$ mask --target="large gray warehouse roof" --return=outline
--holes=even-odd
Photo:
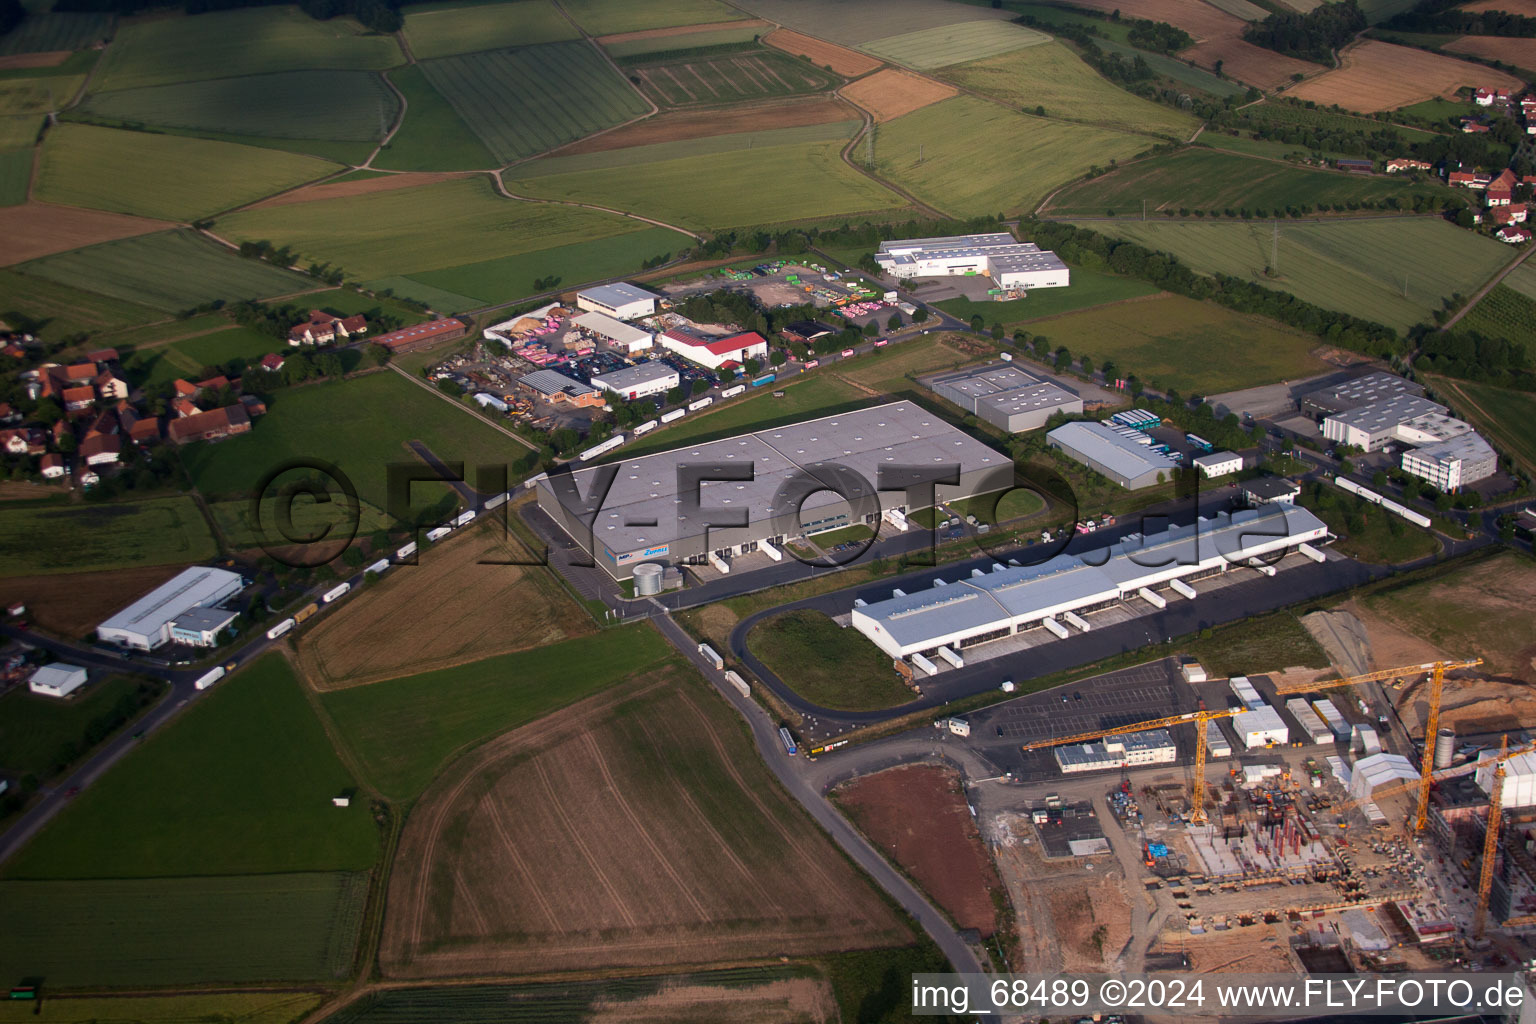
[[[1011,364],[999,363],[934,377],[929,383],[937,393],[971,411],[980,414],[984,407],[994,410],[995,417],[989,417],[989,422],[998,422],[1020,414],[1073,406],[1078,410],[1082,408],[1079,396],[1053,382],[1039,379]]]
[[[540,369],[519,378],[517,382],[547,396],[562,393],[575,397],[593,393],[598,390],[556,371],[547,369]]]
[[[1431,414],[1442,414],[1447,411],[1446,407],[1422,397],[1404,393],[1394,395],[1377,402],[1336,413],[1330,418],[1344,425],[1374,433],[1391,429],[1410,420]]]
[[[213,567],[194,566],[185,570],[140,599],[102,622],[98,628],[104,630],[119,630],[152,635],[189,608],[210,603],[225,595],[229,589],[243,582],[240,574]]]
[[[578,293],[578,297],[583,297],[613,308],[620,307],[628,303],[640,300],[653,300],[659,298],[656,294],[628,283],[621,282],[584,289]]]
[[[1133,479],[1150,471],[1166,471],[1178,466],[1177,462],[1122,435],[1113,429],[1097,422],[1076,421],[1062,425],[1047,435],[1048,440],[1057,441],[1094,460],[1124,478]]]
[[[658,361],[648,361],[608,373],[591,377],[594,384],[619,392],[678,374],[677,369]]]

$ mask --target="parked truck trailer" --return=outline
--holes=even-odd
[[[226,675],[226,670],[223,666],[219,666],[197,679],[194,685],[197,690],[203,690],[208,688]]]
[[[295,619],[291,617],[283,620],[267,631],[266,635],[268,639],[277,639],[293,629],[296,624]]]
[[[317,603],[310,603],[295,613],[293,617],[295,624],[301,624],[317,612],[319,607]]]
[[[351,583],[342,583],[324,594],[322,597],[322,603],[330,603],[337,600],[349,592],[351,588]]]

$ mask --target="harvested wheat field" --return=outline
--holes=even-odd
[[[853,120],[858,116],[856,111],[836,99],[817,97],[800,100],[736,105],[718,109],[678,111],[647,118],[576,142],[557,151],[559,156],[596,152],[691,139]]]
[[[338,199],[415,187],[467,176],[474,172],[404,172],[362,179],[312,185],[293,190],[255,204],[250,208],[272,207],[332,199]]]
[[[1536,0],[1477,0],[1475,2],[1462,5],[1459,9],[1470,12],[1499,11],[1530,17],[1536,17]]]
[[[1177,56],[1193,61],[1208,69],[1213,69],[1218,61],[1222,63],[1225,76],[1268,91],[1290,83],[1294,74],[1311,75],[1325,69],[1320,65],[1282,55],[1254,45],[1236,37],[1208,40],[1181,51]]]
[[[963,928],[976,928],[985,938],[997,931],[992,895],[1003,888],[995,867],[970,814],[958,772],[940,765],[915,765],[889,769],[845,783],[835,791],[838,804],[867,838],[912,878]]]
[[[0,234],[6,241],[0,264],[9,265],[102,242],[151,233],[173,227],[171,223],[122,214],[35,202],[29,202],[22,205],[0,208]]]
[[[493,740],[456,762],[426,791],[406,823],[391,879],[379,962],[388,977],[425,977],[701,963],[894,945],[910,939],[908,928],[771,778],[735,713],[679,661]]]
[[[1536,39],[1530,38],[1483,36],[1465,36],[1443,46],[1445,50],[1484,59],[1497,61],[1523,68],[1536,67]]]
[[[1189,33],[1197,42],[1208,39],[1240,36],[1247,22],[1202,0],[1138,0],[1134,5],[1127,5],[1115,0],[1075,0],[1075,5],[1108,13],[1118,10],[1125,14],[1171,24]]]
[[[56,66],[71,56],[72,50],[17,54],[0,57],[0,70],[25,69]]]
[[[787,29],[778,29],[767,36],[763,41],[777,48],[798,56],[806,57],[819,67],[828,67],[836,73],[848,78],[862,75],[881,66],[883,61],[850,49]]]
[[[1368,113],[1393,109],[1438,97],[1451,97],[1462,87],[1474,86],[1522,90],[1525,84],[1511,75],[1422,50],[1366,39],[1341,50],[1341,68],[1327,72],[1288,91],[1290,96],[1324,105],[1338,104],[1346,109]]]
[[[768,28],[772,23],[759,19],[744,19],[731,21],[683,25],[619,33],[596,37],[595,41],[600,44],[610,44],[657,38],[663,38],[698,33],[751,28]],[[687,41],[683,40],[678,43],[679,48],[687,46]]]
[[[492,521],[423,551],[419,566],[399,565],[323,619],[299,643],[299,664],[310,683],[320,690],[337,689],[445,668],[491,656],[541,646],[596,631],[590,619],[543,567],[496,564],[533,561],[526,549]]]
[[[889,121],[958,94],[957,88],[903,70],[887,69],[844,87],[841,91],[842,95],[870,112],[877,122]]]
[[[77,637],[91,633],[99,622],[181,571],[180,565],[160,565],[87,573],[66,573],[24,577],[0,578],[0,606],[19,602],[26,604],[28,620],[42,630],[66,637]]]

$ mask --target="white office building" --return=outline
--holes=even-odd
[[[1243,468],[1243,459],[1241,455],[1225,451],[1207,453],[1196,457],[1192,461],[1192,465],[1199,470],[1205,478],[1215,478],[1238,472]]]
[[[620,320],[631,320],[655,314],[658,295],[628,283],[621,283],[598,286],[580,291],[577,295],[577,307],[584,311],[602,313]]]
[[[100,640],[139,650],[152,650],[172,640],[172,622],[194,608],[213,607],[238,594],[245,587],[245,580],[237,573],[213,567],[193,566],[99,624],[96,631]]]
[[[1177,758],[1177,748],[1170,732],[1164,729],[1105,737],[1099,741],[1081,744],[1072,744],[1054,748],[1054,755],[1062,773],[1076,773],[1103,769],[1171,763]]]
[[[1019,290],[1069,286],[1070,270],[1053,252],[1041,250],[1036,244],[1018,241],[1007,232],[884,241],[874,258],[884,271],[899,279],[941,276],[966,276],[983,275],[989,277],[1002,289]]]
[[[1449,492],[1492,475],[1497,471],[1498,459],[1496,451],[1476,432],[1404,452],[1400,465],[1405,473],[1423,479],[1439,490]]]
[[[236,617],[236,611],[220,608],[198,607],[189,610],[178,616],[171,626],[171,636],[173,641],[191,646],[206,647],[217,647],[220,633],[229,627]]]
[[[632,400],[663,394],[680,385],[681,377],[678,371],[663,362],[643,362],[631,367],[592,377],[591,382],[594,386]]]

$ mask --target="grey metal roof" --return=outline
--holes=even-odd
[[[102,622],[98,628],[152,634],[190,608],[214,601],[244,584],[240,574],[213,567],[194,566],[187,569],[140,599]]]
[[[1468,463],[1484,462],[1497,459],[1497,452],[1476,432],[1457,436],[1449,440],[1422,447],[1405,454],[1405,459],[1408,455],[1442,464],[1447,464],[1457,461]]]
[[[190,630],[217,630],[222,628],[234,619],[237,613],[232,610],[204,607],[190,609],[177,616],[172,623],[173,628],[180,628]]]
[[[602,386],[614,391],[620,392],[678,374],[677,369],[658,361],[648,361],[608,373],[591,377],[593,384]]]
[[[655,300],[659,296],[646,290],[625,282],[621,282],[581,290],[578,294],[578,298],[584,298],[614,308],[639,300]]]
[[[1244,482],[1243,487],[1246,492],[1260,499],[1271,500],[1288,495],[1298,494],[1300,490],[1300,485],[1287,479],[1275,477],[1261,477]]]
[[[983,405],[996,409],[1005,416],[1045,408],[1054,408],[1080,401],[1079,396],[1054,382],[1042,380],[1011,364],[1000,363],[938,376],[929,381],[933,389],[948,388],[969,400],[973,412]]]
[[[1127,479],[1134,479],[1149,471],[1168,470],[1178,466],[1176,461],[1121,435],[1113,429],[1099,423],[1078,421],[1065,424],[1047,433],[1048,440],[1057,441],[1090,458]]]
[[[1055,269],[1065,269],[1066,265],[1054,253],[1029,242],[1021,242],[1005,232],[986,234],[895,240],[884,241],[875,256],[877,263],[903,266],[910,265],[919,260],[955,260],[970,259],[986,261],[992,271]]]
[[[1312,402],[1333,404],[1342,409],[1375,403],[1399,394],[1422,395],[1424,387],[1400,376],[1382,371],[1376,371],[1339,383],[1325,386],[1306,393],[1301,397]]]
[[[1236,460],[1241,461],[1241,457],[1231,451],[1216,451],[1196,456],[1192,461],[1192,465],[1198,468],[1203,468],[1218,465]]]
[[[541,369],[519,378],[518,383],[546,395],[561,393],[577,396],[593,393],[597,390],[557,371],[546,369]]]
[[[652,337],[651,332],[634,327],[600,312],[588,312],[572,319],[571,323],[583,329],[620,343],[627,344],[647,340]]]
[[[1335,413],[1328,418],[1341,424],[1372,433],[1390,430],[1413,419],[1436,413],[1443,414],[1447,412],[1446,407],[1416,395],[1403,393],[1393,395],[1380,401]]]

